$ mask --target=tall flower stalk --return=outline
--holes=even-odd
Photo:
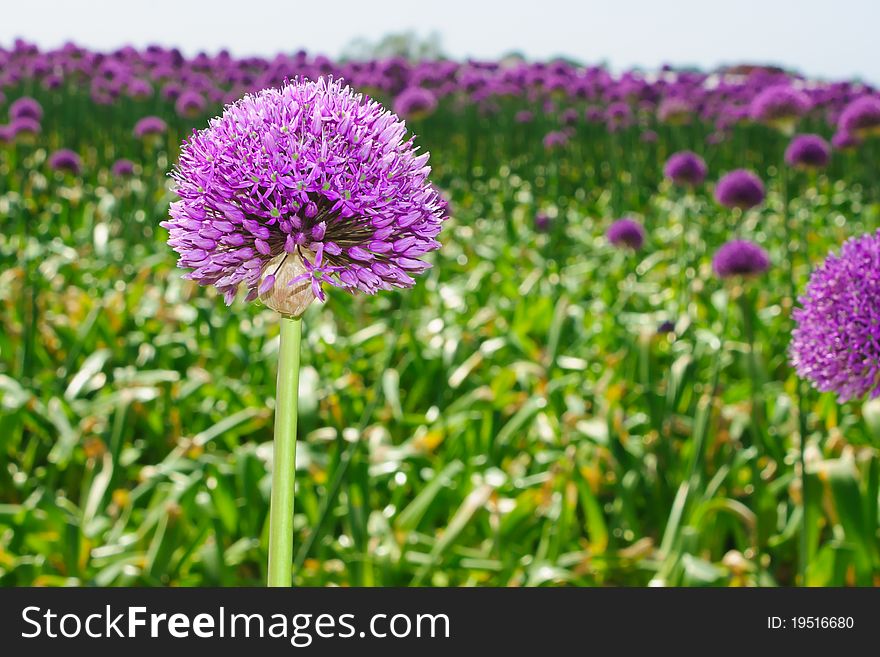
[[[172,174],[179,199],[170,206],[171,219],[162,223],[170,232],[169,244],[180,254],[178,266],[193,270],[185,276],[203,285],[216,287],[230,306],[242,286],[247,289],[247,301],[258,299],[280,314],[280,339],[270,513],[268,585],[291,586],[292,578],[297,402],[302,315],[315,300],[326,301],[326,285],[354,294],[412,287],[413,277],[431,266],[420,257],[440,247],[436,239],[446,214],[446,204],[429,180],[428,154],[418,152],[401,119],[338,81],[321,78],[317,81],[298,81],[242,98],[183,144],[179,163]]]
[[[302,321],[299,317],[282,316],[280,322],[279,364],[277,377],[272,480],[270,510],[268,573],[268,585],[272,587],[289,587],[292,583],[294,498],[295,475],[295,455],[297,434],[298,394]]]

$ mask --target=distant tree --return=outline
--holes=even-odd
[[[354,60],[385,59],[393,57],[403,57],[412,61],[444,58],[439,32],[431,32],[425,38],[411,31],[403,33],[390,34],[377,41],[371,41],[365,38],[358,38],[349,43],[343,51],[342,56],[344,60]]]

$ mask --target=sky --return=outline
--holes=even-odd
[[[782,65],[820,79],[860,78],[880,85],[880,0],[662,0],[514,0],[489,2],[477,0],[389,0],[385,2],[358,0],[153,0],[135,3],[122,0],[36,0],[6,3],[0,25],[0,44],[9,45],[18,36],[44,47],[55,47],[69,40],[94,49],[107,50],[128,44],[142,46],[153,43],[178,47],[187,54],[226,48],[236,55],[270,55],[304,49],[314,54],[339,55],[357,38],[375,41],[388,34],[412,31],[424,36],[437,31],[445,54],[457,59],[469,57],[491,59],[516,50],[535,60],[564,55],[585,63],[608,63],[615,71],[635,66],[654,70],[664,63],[712,68],[720,64],[747,62]]]

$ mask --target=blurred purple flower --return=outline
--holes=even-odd
[[[664,176],[679,186],[697,186],[703,183],[706,177],[708,170],[704,160],[698,155],[691,151],[680,151],[670,156],[666,162],[664,168]]]
[[[143,138],[152,135],[163,135],[167,130],[167,125],[164,120],[156,116],[147,116],[137,121],[134,127],[133,132],[134,136],[138,138]]]
[[[744,210],[757,206],[763,202],[765,195],[764,185],[760,178],[752,172],[744,169],[738,169],[727,174],[718,181],[715,188],[715,199],[721,205],[732,208],[738,208]]]
[[[645,231],[641,224],[630,218],[622,218],[613,222],[606,231],[606,237],[611,244],[617,247],[627,247],[633,250],[639,250],[643,246],[645,239]]]
[[[794,137],[786,149],[784,156],[786,162],[789,166],[806,169],[817,169],[826,167],[831,157],[831,148],[827,141],[818,135],[812,134],[802,134]]]
[[[43,116],[43,109],[39,102],[30,97],[20,97],[11,104],[9,108],[9,117],[11,120],[20,119],[31,119],[39,123]]]
[[[80,173],[82,166],[81,159],[79,155],[73,151],[68,149],[59,149],[50,155],[47,162],[50,169],[55,171],[71,173],[75,175]]]
[[[770,266],[769,256],[763,248],[747,240],[732,240],[721,246],[716,252],[712,261],[713,271],[721,278],[727,278],[737,276],[754,276],[766,272]]]

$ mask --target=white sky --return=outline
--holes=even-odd
[[[615,70],[636,65],[654,69],[663,63],[706,67],[742,61],[782,64],[819,78],[861,78],[880,84],[880,0],[515,0],[489,2],[476,0],[390,0],[383,2],[363,0],[151,0],[139,2],[120,0],[13,0],[5,3],[0,30],[0,42],[8,46],[17,35],[49,48],[71,39],[85,46],[105,50],[127,44],[142,46],[151,43],[180,47],[186,54],[228,48],[236,55],[269,55],[303,48],[314,54],[338,55],[354,38],[363,37],[373,42],[390,33],[413,30],[423,35],[439,31],[445,52],[454,57],[494,58],[515,49],[535,59],[565,54],[586,63],[608,62]]]

